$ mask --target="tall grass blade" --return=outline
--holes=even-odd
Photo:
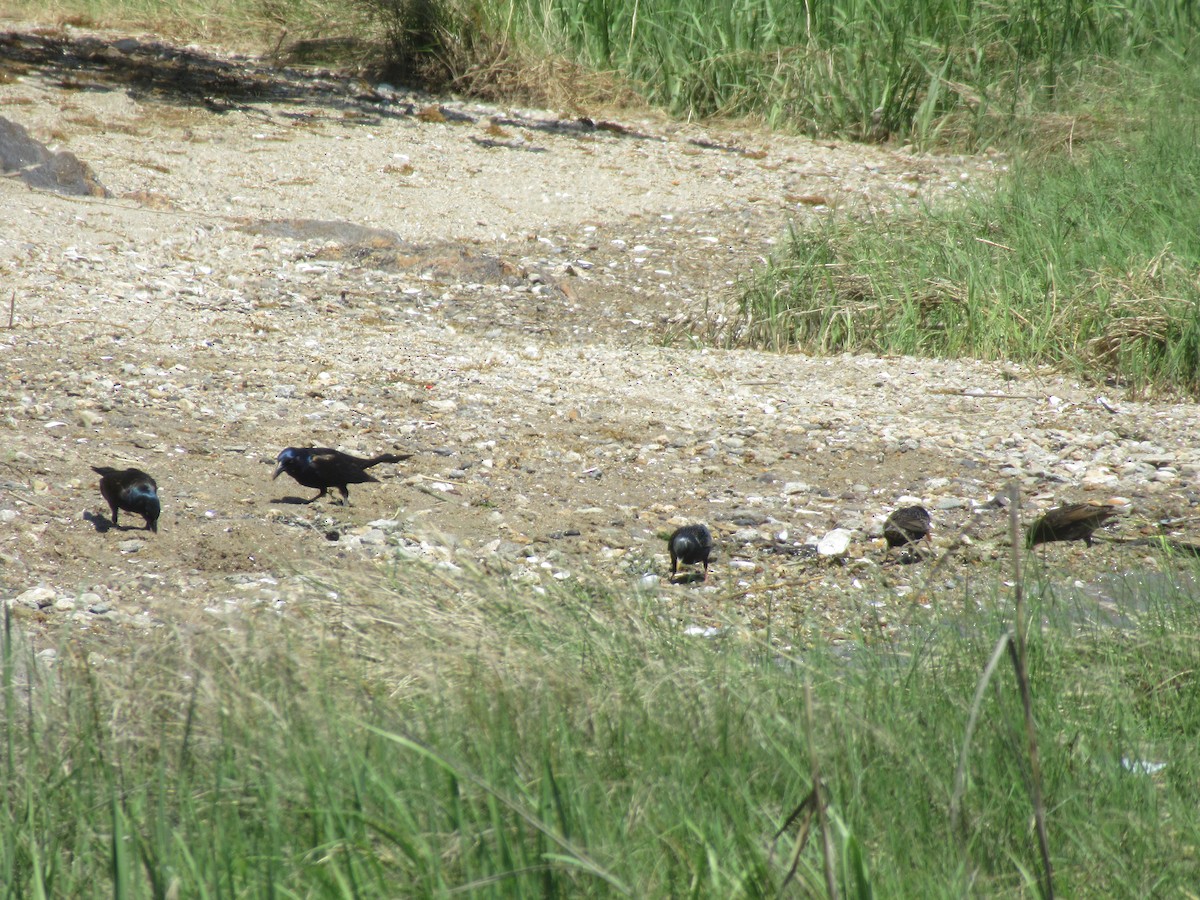
[[[822,853],[827,894],[829,900],[837,900],[839,894],[836,876],[836,859],[828,813],[826,809],[827,798],[822,788],[820,762],[815,737],[815,723],[811,685],[806,682],[804,688],[805,713],[808,730],[813,799],[822,846]]]
[[[1009,492],[1010,506],[1009,526],[1014,584],[1015,641],[1009,643],[1023,706],[1027,745],[1031,773],[1030,788],[1042,866],[1041,888],[1044,900],[1053,900],[1055,892],[1043,793],[1043,785],[1036,722],[1033,711],[1032,692],[1028,670],[1027,643],[1027,616],[1024,585],[1021,567],[1021,555],[1024,544],[1021,539],[1020,520],[1020,489],[1017,482],[1012,482]]]
[[[27,807],[28,850],[30,859],[28,879],[31,893],[34,900],[45,900],[48,896],[44,879],[44,871],[39,844],[40,838],[34,816],[34,811],[37,807],[32,788],[32,781],[27,786],[26,801]],[[8,881],[9,885],[16,889],[14,882]]]
[[[111,822],[111,874],[114,900],[124,900],[131,896],[132,886],[129,853],[125,819],[116,787],[113,785],[110,798]]]
[[[956,834],[961,834],[962,825],[961,814],[961,805],[966,786],[966,775],[970,748],[982,706],[985,692],[997,667],[1011,644],[1011,632],[1005,631],[997,641],[990,658],[979,679],[971,705],[954,779],[954,785],[949,807],[949,815],[951,826]]]

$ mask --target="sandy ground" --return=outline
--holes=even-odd
[[[1006,514],[985,505],[1014,478],[1023,485],[1027,517],[1059,501],[1124,497],[1129,513],[1108,531],[1132,537],[1164,518],[1186,538],[1198,498],[1197,411],[1192,403],[1144,402],[1020,366],[850,356],[831,359],[711,348],[709,338],[735,330],[737,286],[785,239],[786,229],[828,216],[948,201],[966,184],[988,182],[1004,160],[925,157],[910,152],[636,118],[605,121],[547,111],[487,107],[314,73],[286,73],[201,50],[170,53],[148,41],[27,30],[0,43],[0,114],[87,163],[109,197],[65,197],[0,177],[0,595],[29,623],[76,622],[89,629],[139,628],[227,613],[247,603],[301,603],[307,571],[370,566],[413,555],[444,566],[471,565],[530,581],[598,576],[657,596],[694,621],[761,624],[767,607],[789,610],[796,627],[836,634],[867,616],[886,623],[913,602],[953,602],[963,577],[1003,556]],[[275,454],[286,445],[415,453],[410,462],[376,468],[380,483],[353,486],[348,508],[271,475]],[[975,538],[930,578],[931,564],[885,561],[878,537],[884,514],[910,501],[933,509],[940,554],[968,524]],[[158,535],[110,526],[90,465],[141,466],[157,479],[164,507]],[[1047,563],[1082,571],[1101,593],[1129,572],[1162,567],[1143,547],[1054,545]],[[667,585],[664,534],[685,521],[708,521],[720,544],[709,582]],[[850,531],[849,557],[837,563],[814,555],[813,542],[837,527]]]

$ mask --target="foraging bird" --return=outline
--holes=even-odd
[[[381,463],[396,463],[410,458],[412,454],[382,454],[370,459],[359,458],[330,448],[301,448],[287,447],[276,456],[278,465],[273,474],[272,481],[285,471],[302,486],[319,489],[319,494],[305,502],[310,504],[324,496],[329,488],[336,487],[342,495],[342,502],[348,505],[348,484],[354,484],[379,481],[364,470]]]
[[[695,524],[681,527],[671,534],[668,540],[668,548],[671,560],[671,577],[675,576],[678,564],[690,565],[701,561],[704,566],[704,578],[707,578],[710,554],[713,546],[713,540],[709,530],[704,524]]]
[[[932,523],[930,513],[922,506],[916,505],[897,509],[892,512],[885,521],[883,532],[889,551],[893,548],[900,547],[923,540],[931,540]]]
[[[1086,503],[1066,505],[1049,510],[1028,529],[1027,536],[1027,547],[1031,548],[1042,542],[1081,540],[1089,547],[1093,544],[1092,533],[1110,517],[1115,515],[1115,510],[1110,506]]]
[[[161,509],[155,480],[148,474],[136,468],[121,470],[109,467],[92,467],[93,471],[102,476],[99,486],[100,492],[109,505],[114,528],[118,525],[119,509],[144,516],[146,529],[157,533],[157,524]]]

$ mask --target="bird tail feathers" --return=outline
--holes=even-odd
[[[412,457],[412,453],[400,454],[396,454],[386,453],[370,459],[365,463],[364,468],[383,463],[396,463],[404,461]]]

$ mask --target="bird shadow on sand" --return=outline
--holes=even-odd
[[[279,504],[300,505],[308,505],[312,501],[290,495],[270,500],[271,503]]]
[[[110,518],[87,511],[83,513],[83,518],[91,524],[96,532],[102,534],[115,530],[122,533],[132,531],[145,531],[150,530],[143,526],[114,524]]]
[[[268,501],[276,504],[297,505],[313,505],[319,498],[307,499],[290,495]],[[326,500],[331,505],[337,507],[349,506],[349,502],[343,502],[335,500]]]
[[[669,578],[669,584],[683,585],[697,583],[706,581],[704,573],[698,572],[690,572],[688,573],[680,573]]]
[[[111,520],[101,515],[98,515],[90,511],[85,511],[82,518],[91,523],[96,532],[101,534],[106,533],[115,527],[121,530],[119,526],[114,526]]]

